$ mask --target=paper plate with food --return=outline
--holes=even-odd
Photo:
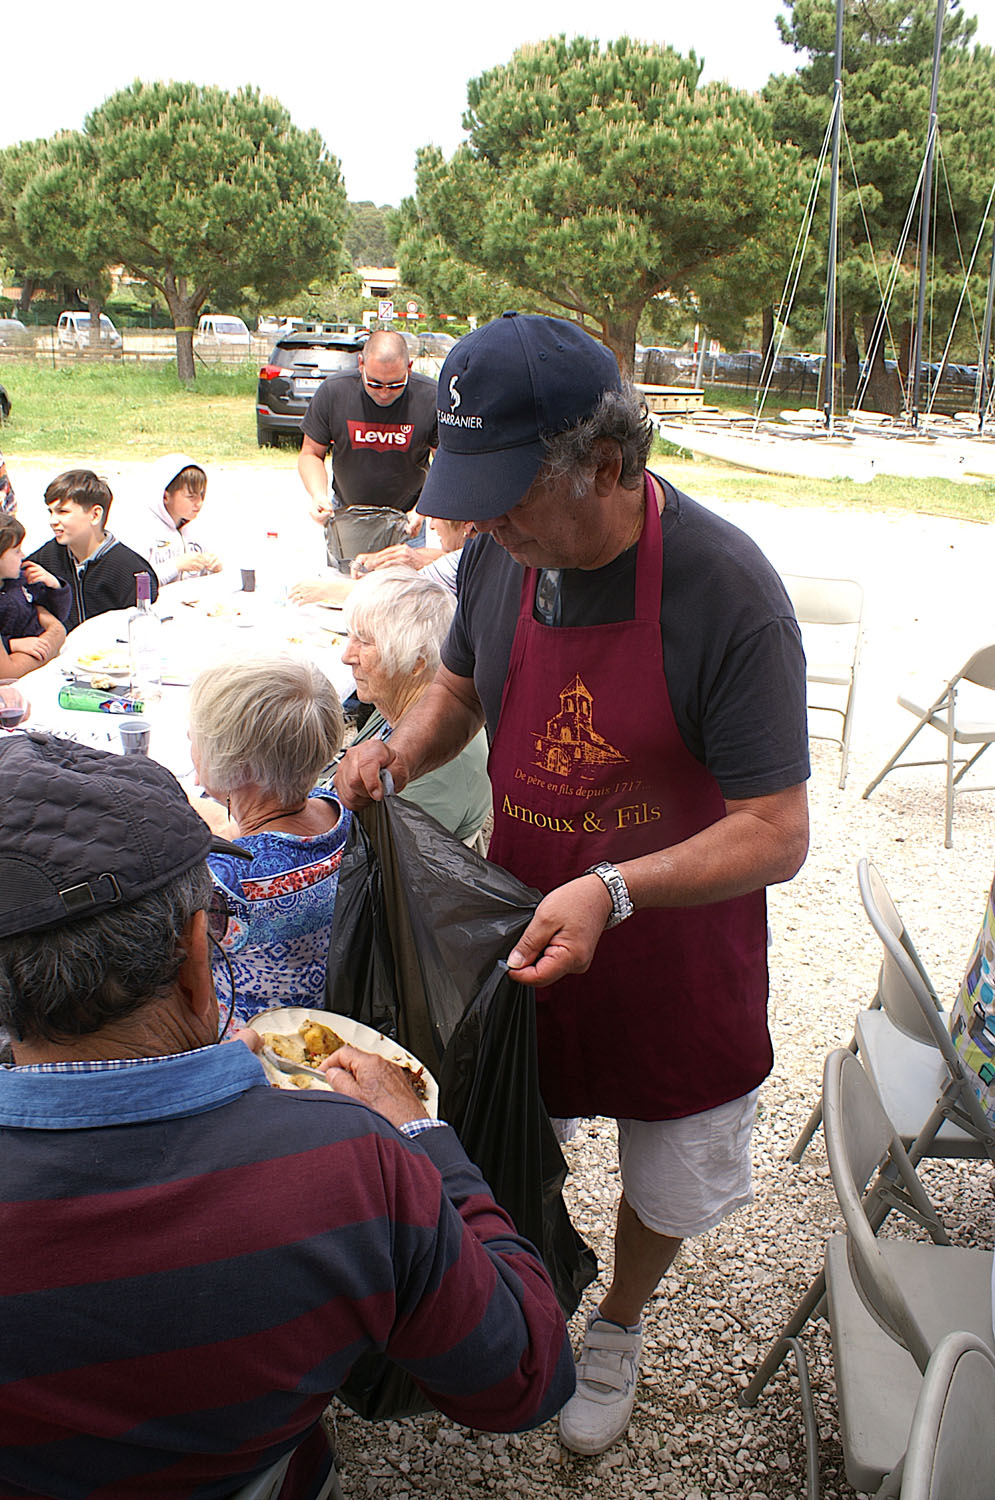
[[[72,658],[70,664],[74,676],[79,680],[84,680],[98,688],[119,685],[130,681],[132,673],[130,657],[126,653],[110,651],[80,652]]]
[[[371,1028],[342,1015],[300,1007],[279,1007],[256,1014],[250,1024],[262,1038],[264,1049],[271,1049],[284,1063],[299,1066],[302,1072],[283,1071],[263,1054],[261,1060],[270,1082],[282,1088],[331,1089],[329,1085],[310,1073],[342,1045],[348,1044],[396,1063],[410,1074],[413,1088],[432,1118],[438,1116],[438,1085],[419,1060],[396,1042]]]

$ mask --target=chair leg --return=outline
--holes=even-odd
[[[929,717],[937,709],[935,704],[927,714],[920,717],[914,728],[880,772],[867,786],[862,795],[862,799],[866,800],[872,792],[896,765],[902,755],[928,721]]]
[[[954,761],[956,745],[954,738],[955,719],[954,715],[956,696],[952,693],[948,712],[947,735],[946,793],[945,808],[945,848],[952,848],[952,835],[954,788]]]
[[[809,1288],[765,1357],[751,1381],[738,1397],[738,1404],[743,1407],[751,1407],[755,1405],[766,1385],[783,1362],[794,1339],[812,1316],[816,1314],[825,1297],[826,1285],[825,1272],[821,1271]]]
[[[794,1164],[798,1164],[822,1122],[823,1115],[821,1095],[813,1108],[805,1125],[793,1145],[787,1159]],[[856,1055],[858,1051],[858,1044],[856,1034],[854,1034],[847,1045],[848,1050]],[[867,1009],[880,1008],[880,999],[876,996]]]
[[[805,1125],[792,1146],[787,1159],[794,1164],[798,1164],[815,1134],[822,1122],[823,1113],[821,1096],[812,1110]]]
[[[963,764],[954,779],[953,785],[956,787],[966,773],[971,769],[990,746],[990,743],[985,743]]]

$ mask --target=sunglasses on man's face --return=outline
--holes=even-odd
[[[404,380],[392,382],[383,382],[372,379],[366,375],[364,370],[364,377],[367,387],[371,390],[377,390],[396,391],[403,390],[408,382],[407,375]]]

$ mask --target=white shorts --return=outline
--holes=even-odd
[[[659,1121],[617,1120],[620,1170],[625,1198],[643,1225],[661,1235],[682,1238],[706,1232],[737,1208],[752,1201],[750,1142],[759,1089],[708,1111],[676,1119]]]

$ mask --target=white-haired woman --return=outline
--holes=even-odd
[[[353,668],[356,694],[361,701],[373,704],[375,709],[354,742],[375,738],[387,739],[429,686],[440,662],[440,651],[455,609],[455,597],[447,588],[421,573],[403,566],[380,569],[362,578],[353,589],[343,612],[348,638],[342,661]],[[455,836],[470,844],[476,839],[491,809],[491,790],[486,768],[487,742],[482,730],[453,761],[411,782],[400,795],[424,809]]]
[[[211,855],[209,863],[215,883],[224,890],[231,913],[224,945],[235,987],[233,1025],[250,1025],[252,1014],[276,1004],[323,1005],[326,961],[339,868],[352,817],[330,790],[314,790],[318,776],[341,748],[344,729],[341,705],[331,682],[311,662],[286,654],[225,661],[203,671],[192,685],[189,703],[191,757],[201,786],[230,812],[229,836],[254,855],[251,863],[229,856]],[[215,965],[220,996],[225,996],[225,964],[220,957]]]

